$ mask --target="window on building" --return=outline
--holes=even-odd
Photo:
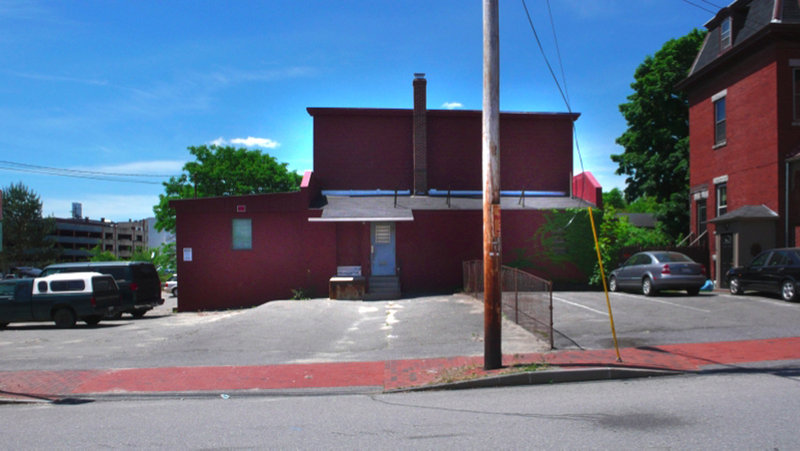
[[[797,67],[792,69],[793,73],[793,101],[794,103],[793,108],[793,121],[800,121],[800,68]]]
[[[716,216],[718,217],[727,213],[727,184],[723,183],[716,186]]]
[[[701,199],[696,202],[696,228],[697,236],[700,237],[707,229],[707,204],[706,199]]]
[[[715,145],[719,146],[726,143],[726,97],[724,96],[714,101],[715,127]]]
[[[731,18],[729,17],[724,19],[720,25],[720,49],[724,50],[730,47],[732,43],[731,34]]]
[[[232,248],[235,250],[248,250],[252,249],[252,219],[232,219]]]

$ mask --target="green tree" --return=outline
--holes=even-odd
[[[636,69],[632,86],[633,92],[619,108],[628,125],[628,129],[615,141],[625,149],[622,154],[611,155],[611,159],[618,164],[617,174],[626,175],[625,197],[630,202],[642,196],[652,196],[660,205],[656,216],[674,239],[688,231],[689,160],[688,125],[688,101],[686,95],[676,89],[675,85],[686,77],[707,32],[694,29],[686,36],[666,42],[654,56],[647,56],[642,64]]]
[[[59,251],[54,247],[55,241],[48,236],[55,230],[55,223],[53,218],[42,218],[42,204],[38,195],[20,182],[3,188],[2,224],[3,228],[3,247],[0,253],[0,261],[4,272],[8,272],[12,267],[25,266],[42,266],[49,263],[57,257]]]
[[[623,210],[627,205],[627,203],[621,190],[615,187],[611,190],[602,194],[603,204],[604,208],[607,207],[613,207],[619,210]]]
[[[89,260],[93,262],[119,261],[119,259],[112,252],[107,250],[103,250],[100,243],[89,250],[90,254]]]
[[[175,212],[167,205],[170,200],[198,197],[208,197],[297,191],[302,177],[288,170],[286,163],[279,163],[274,157],[256,150],[226,146],[202,145],[187,148],[196,160],[185,164],[183,168],[184,173],[177,177],[171,177],[168,182],[164,182],[165,192],[159,196],[159,204],[154,207],[157,229],[175,232]]]

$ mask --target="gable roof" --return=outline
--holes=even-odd
[[[789,31],[800,34],[800,3],[796,0],[735,0],[728,6],[720,10],[705,26],[709,31],[685,81],[680,84],[684,85],[700,73],[704,72],[729,59],[743,50],[754,45],[774,31]],[[731,46],[726,49],[721,49],[720,42],[720,25],[728,18],[732,18],[731,27]]]
[[[707,222],[714,223],[719,223],[752,220],[775,220],[779,219],[778,214],[763,204],[761,205],[747,205],[710,220]]]

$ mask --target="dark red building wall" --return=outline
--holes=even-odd
[[[477,210],[461,211],[415,211],[413,222],[398,222],[396,228],[396,238],[397,262],[400,269],[401,289],[405,292],[415,293],[426,292],[458,291],[462,284],[462,262],[466,260],[482,259],[482,212]]]
[[[314,117],[314,146],[315,178],[323,189],[357,190],[392,189],[411,189],[413,180],[413,119],[411,110],[312,109],[308,110]],[[572,122],[578,115],[522,113],[502,113],[500,123],[501,171],[501,190],[535,190],[558,191],[568,194],[570,190],[572,165]],[[480,190],[482,175],[481,112],[428,110],[427,115],[427,173],[428,187],[443,190]]]
[[[392,190],[397,189],[410,190],[413,182],[413,145],[412,138],[413,120],[411,111],[401,110],[382,110],[378,113],[373,110],[368,114],[360,110],[334,109],[308,109],[314,117],[314,176],[319,185],[325,190],[370,190],[379,189]]]

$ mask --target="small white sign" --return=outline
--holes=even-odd
[[[183,248],[183,261],[188,262],[192,261],[192,248]]]

